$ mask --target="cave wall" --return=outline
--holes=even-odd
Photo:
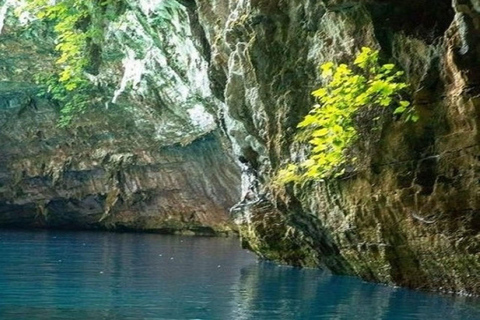
[[[450,292],[480,294],[480,223],[479,180],[480,176],[479,145],[479,54],[480,8],[477,1],[462,0],[426,1],[315,1],[249,0],[243,1],[212,0],[196,2],[196,12],[209,44],[211,79],[218,79],[215,92],[225,103],[219,114],[233,143],[236,156],[250,168],[243,173],[243,201],[231,209],[240,228],[244,245],[266,258],[297,265],[321,266],[338,273],[357,275],[365,279],[417,288]],[[393,62],[405,71],[411,88],[412,100],[421,117],[417,123],[406,123],[387,115],[379,134],[359,142],[356,147],[361,155],[359,166],[354,172],[336,181],[318,182],[301,187],[273,187],[270,182],[276,171],[284,164],[297,159],[300,150],[292,141],[296,125],[314,103],[310,93],[319,83],[318,64],[329,61],[348,64],[363,45],[379,49],[384,60]]]
[[[134,230],[170,233],[218,234],[235,229],[228,216],[228,209],[240,199],[240,168],[229,155],[230,146],[215,119],[215,111],[222,103],[211,91],[205,52],[189,27],[188,10],[174,1],[130,1],[125,12],[107,26],[97,74],[87,75],[102,94],[100,100],[91,101],[91,108],[76,117],[68,127],[60,128],[57,123],[62,105],[46,92],[46,84],[36,79],[39,74],[47,75],[55,72],[55,37],[50,25],[27,15],[23,20],[14,16],[13,10],[21,1],[3,1],[1,22],[0,47],[2,58],[0,62],[0,226],[83,229]]]
[[[228,218],[227,211],[239,198],[239,170],[226,154],[219,131],[213,131],[202,136],[187,145],[175,144],[162,146],[155,140],[153,132],[145,132],[145,128],[138,128],[125,111],[113,110],[106,114],[100,110],[94,110],[77,118],[75,124],[65,129],[56,127],[58,114],[49,101],[36,97],[36,88],[17,84],[7,89],[4,82],[0,86],[0,226],[7,227],[36,228],[95,229],[145,231],[168,233],[190,233],[210,235],[233,231],[234,227]]]

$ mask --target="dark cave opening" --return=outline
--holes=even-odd
[[[433,3],[429,0],[374,0],[366,6],[371,13],[377,37],[384,48],[389,46],[384,46],[385,42],[389,40],[392,32],[403,32],[405,35],[421,39],[430,44],[443,35],[453,21],[455,12],[453,11],[451,0],[437,0]]]

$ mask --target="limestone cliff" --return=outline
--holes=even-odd
[[[240,199],[240,170],[227,152],[230,147],[218,127],[214,117],[216,106],[222,104],[210,91],[205,55],[189,27],[187,10],[177,4],[169,7],[162,1],[134,1],[117,20],[108,26],[101,56],[96,57],[101,61],[99,73],[90,77],[104,98],[92,102],[92,107],[64,129],[57,127],[60,105],[51,100],[42,83],[34,84],[36,75],[54,72],[55,59],[54,38],[48,25],[34,20],[25,26],[13,16],[12,9],[17,1],[5,1],[0,15],[2,20],[0,75],[0,226],[110,229],[115,230],[142,230],[171,233],[175,232],[205,234],[230,231],[234,227],[227,214],[230,207]]]
[[[218,134],[214,132],[199,138],[186,146],[179,145],[161,146],[150,135],[144,134],[126,114],[113,111],[107,117],[100,112],[93,112],[78,119],[76,125],[65,130],[56,128],[54,107],[31,95],[23,86],[0,94],[0,121],[1,125],[0,142],[0,225],[12,227],[45,227],[81,229],[141,230],[168,233],[180,232],[184,233],[211,234],[230,231],[232,227],[226,214],[227,210],[238,198],[238,171],[224,152]]]
[[[219,114],[234,144],[238,157],[250,166],[244,173],[244,200],[233,208],[245,244],[263,257],[297,265],[310,265],[326,267],[337,273],[358,275],[365,279],[423,289],[480,294],[480,192],[479,129],[480,6],[476,0],[406,1],[318,1],[242,0],[183,1],[195,8],[211,52],[210,73],[217,96],[226,103]],[[282,164],[295,159],[300,150],[291,142],[296,125],[314,103],[310,93],[319,83],[317,66],[325,61],[349,62],[362,45],[380,49],[384,59],[395,63],[405,70],[411,87],[412,99],[422,118],[417,124],[407,124],[387,116],[379,134],[358,143],[356,147],[361,155],[359,167],[343,178],[335,181],[313,183],[302,188],[272,188],[269,181]]]

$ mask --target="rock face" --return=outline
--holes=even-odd
[[[108,26],[99,74],[90,76],[104,94],[104,101],[93,102],[94,106],[63,130],[57,127],[60,106],[40,94],[43,89],[33,84],[35,75],[52,72],[55,60],[53,36],[46,25],[36,21],[24,27],[6,10],[5,24],[0,39],[2,58],[0,67],[0,226],[132,230],[142,230],[170,233],[174,232],[208,234],[231,231],[234,226],[227,215],[228,209],[240,199],[240,169],[226,152],[231,148],[215,122],[215,111],[223,103],[212,95],[209,84],[205,55],[189,28],[187,10],[174,1],[133,1],[126,12]],[[17,1],[13,0],[4,3],[13,7]]]
[[[263,257],[297,265],[310,265],[326,267],[337,273],[357,275],[365,279],[415,288],[480,295],[480,153],[479,142],[480,8],[477,0],[462,0],[422,1],[308,1],[248,0],[242,1],[210,0],[196,2],[196,11],[211,52],[210,73],[217,96],[226,103],[220,113],[237,155],[250,169],[244,171],[244,200],[233,208],[245,244]],[[405,70],[415,106],[421,116],[419,123],[409,124],[387,116],[379,135],[360,141],[356,147],[361,155],[359,167],[347,177],[334,181],[313,183],[303,187],[271,187],[271,178],[284,163],[295,159],[300,150],[291,142],[296,125],[314,103],[310,93],[319,83],[317,65],[327,61],[349,63],[362,45],[380,49],[385,61],[392,61]]]
[[[214,131],[199,138],[186,146],[179,145],[161,146],[155,140],[152,134],[146,135],[125,112],[111,111],[106,117],[104,112],[91,112],[80,117],[75,125],[67,129],[56,128],[56,112],[52,106],[34,95],[34,88],[12,85],[7,90],[4,82],[0,97],[0,151],[0,225],[14,227],[46,227],[82,229],[141,230],[167,233],[182,232],[193,232],[197,234],[212,234],[231,231],[232,227],[226,212],[239,198],[238,184],[240,172],[224,151],[218,132]]]
[[[142,1],[128,1],[128,10],[108,27],[98,75],[92,77],[108,98],[66,130],[55,129],[55,106],[35,97],[31,74],[52,69],[52,41],[42,24],[25,30],[6,24],[0,45],[6,55],[0,63],[1,94],[0,155],[0,223],[20,225],[161,230],[185,229],[202,230],[207,225],[221,230],[226,222],[225,210],[239,198],[240,185],[242,201],[231,208],[245,245],[266,258],[292,264],[325,267],[336,273],[356,275],[368,280],[431,290],[480,294],[480,168],[479,151],[480,91],[480,7],[477,0],[416,0],[322,0],[216,0]],[[327,61],[348,63],[362,46],[380,49],[384,58],[405,70],[420,121],[412,125],[386,115],[378,134],[365,136],[356,146],[360,165],[340,180],[274,188],[271,182],[278,169],[301,154],[301,147],[292,142],[296,127],[314,103],[310,93],[319,84],[318,65]],[[242,166],[241,181],[237,167],[234,162]],[[104,113],[105,104],[113,111]],[[232,151],[234,160],[224,151]]]

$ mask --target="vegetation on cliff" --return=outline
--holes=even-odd
[[[36,74],[37,82],[47,85],[47,93],[62,106],[60,121],[60,125],[68,125],[76,113],[84,111],[90,103],[96,92],[95,87],[89,78],[98,74],[101,61],[101,56],[105,30],[108,22],[114,19],[118,14],[119,9],[123,6],[123,1],[105,0],[106,1],[94,0],[83,1],[75,0],[64,0],[55,2],[44,0],[27,0],[15,10],[17,15],[27,13],[36,18],[51,24],[56,35],[56,49],[58,56],[56,63],[58,69],[55,74]]]
[[[405,120],[416,122],[418,117],[410,103],[402,98],[408,85],[402,81],[403,71],[396,71],[395,64],[379,64],[379,52],[365,46],[355,59],[353,68],[344,64],[336,65],[332,62],[328,62],[321,65],[321,75],[326,84],[311,93],[319,101],[297,126],[299,130],[295,141],[302,143],[308,143],[310,150],[307,159],[299,164],[290,164],[279,172],[277,181],[281,183],[295,182],[299,183],[311,180],[339,176],[345,173],[346,166],[355,164],[356,158],[348,154],[348,150],[356,140],[360,138],[357,121],[360,112],[370,114],[372,109],[382,107],[395,108],[393,114],[405,114]],[[366,120],[375,122],[379,120],[379,116]]]
[[[37,24],[30,22],[39,20],[42,26],[51,29],[55,41],[56,59],[55,70],[49,70],[35,75],[37,83],[46,86],[45,95],[56,101],[61,108],[60,125],[67,125],[80,113],[84,112],[89,106],[117,103],[118,96],[126,90],[131,81],[134,88],[146,70],[141,65],[129,66],[126,62],[140,62],[144,64],[148,55],[163,64],[164,57],[158,57],[155,47],[164,48],[161,53],[174,60],[170,47],[172,42],[178,38],[164,40],[164,34],[176,31],[177,38],[185,37],[186,29],[179,25],[177,21],[183,10],[178,2],[171,0],[162,1],[96,0],[81,1],[77,0],[60,0],[56,1],[40,0],[11,0],[17,16],[31,28],[35,28]],[[124,68],[124,78],[116,83],[112,83],[112,69]],[[114,93],[113,86],[120,86]],[[182,72],[175,70],[181,76]],[[137,69],[134,73],[129,70]]]

